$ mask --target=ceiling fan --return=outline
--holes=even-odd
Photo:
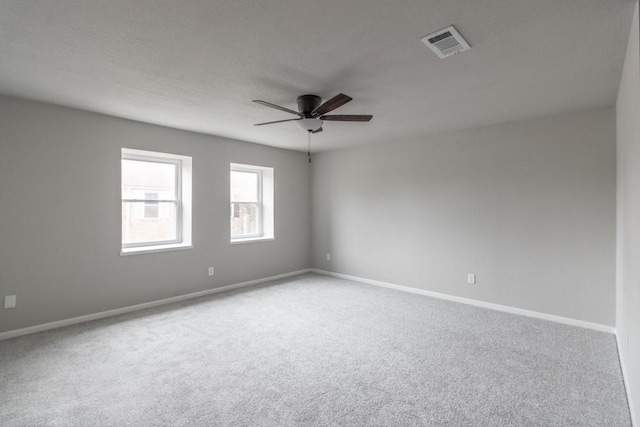
[[[369,122],[372,118],[372,115],[327,115],[326,113],[330,112],[338,108],[352,100],[352,98],[341,93],[336,96],[323,103],[320,97],[316,95],[302,95],[297,98],[298,112],[275,104],[260,100],[253,100],[253,102],[293,114],[299,117],[296,118],[274,121],[255,124],[254,126],[259,126],[292,121],[296,121],[301,128],[311,133],[317,133],[322,131],[323,121]]]

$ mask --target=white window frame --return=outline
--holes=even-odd
[[[258,221],[258,232],[250,235],[235,236],[231,236],[231,229],[229,233],[231,244],[250,243],[264,241],[271,241],[275,239],[274,226],[274,169],[270,167],[251,165],[236,163],[230,163],[230,177],[232,172],[256,173],[258,177],[258,207],[257,211]],[[256,203],[254,202],[231,201],[231,197],[229,197],[230,207],[230,212],[232,212],[232,205],[234,202],[241,203]]]
[[[257,201],[252,201],[240,200],[230,201],[231,206],[235,203],[242,204],[249,204],[256,205],[257,219],[257,232],[252,234],[244,234],[240,236],[232,237],[232,240],[243,240],[261,238],[264,236],[263,229],[263,197],[262,192],[263,182],[262,169],[258,170],[245,167],[237,166],[231,168],[229,172],[239,172],[255,174],[257,179]]]
[[[188,156],[134,149],[122,148],[121,153],[121,165],[123,160],[130,160],[159,163],[172,164],[176,166],[175,187],[176,191],[175,200],[163,199],[153,200],[157,203],[174,203],[176,211],[176,238],[171,240],[163,241],[128,243],[121,242],[121,255],[172,250],[187,249],[192,248],[191,235],[192,169],[192,158]],[[121,193],[121,213],[125,202],[147,202],[147,199],[123,199],[122,194],[122,181],[120,185]]]

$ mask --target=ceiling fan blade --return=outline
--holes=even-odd
[[[301,120],[301,118],[298,118],[294,119],[288,119],[275,121],[267,122],[262,123],[254,124],[254,126],[259,126],[272,124],[286,122],[292,121],[296,121]]]
[[[344,94],[341,93],[325,102],[313,110],[311,114],[315,117],[322,115],[331,111],[347,103],[352,100],[352,98]]]
[[[301,113],[295,111],[278,105],[261,100],[253,100],[252,102],[269,107],[276,109],[293,114],[298,116],[302,116]]]
[[[330,121],[341,121],[362,122],[367,122],[371,120],[373,116],[371,115],[327,115],[323,116],[319,116],[321,120]]]
[[[314,134],[317,133],[322,132],[323,130],[323,128],[321,127],[317,129],[317,130],[310,132]]]

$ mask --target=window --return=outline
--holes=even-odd
[[[123,148],[121,158],[122,231],[122,254],[146,251],[164,250],[191,247],[191,157]]]
[[[238,243],[265,240],[270,240],[274,238],[273,203],[274,173],[272,168],[231,163],[230,168],[230,235],[232,243]]]

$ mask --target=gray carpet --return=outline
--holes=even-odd
[[[256,287],[0,342],[0,424],[4,426],[290,426],[630,426],[630,420],[613,335],[316,275],[305,275]]]

